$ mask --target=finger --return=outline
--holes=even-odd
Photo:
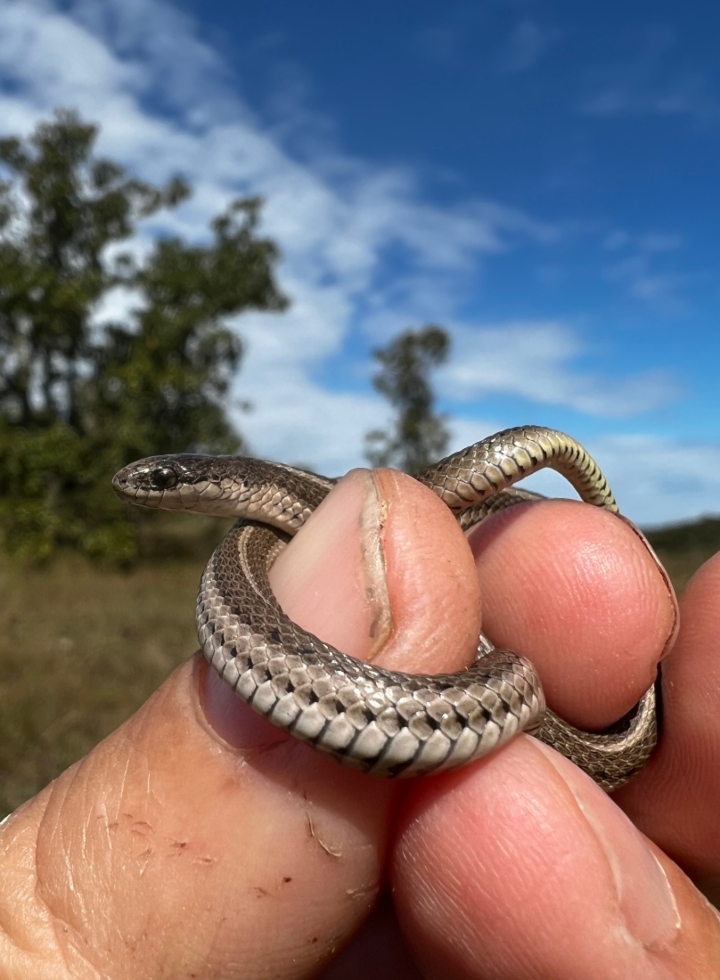
[[[423,974],[413,959],[397,919],[391,895],[387,890],[361,930],[341,953],[321,974],[319,980],[366,980],[369,976],[375,980],[422,980]]]
[[[636,780],[618,794],[619,801],[640,828],[677,860],[709,895],[720,902],[720,711],[720,601],[720,555],[716,555],[696,573],[680,600],[681,626],[676,647],[663,669],[663,731],[658,749],[646,768]]]
[[[271,583],[287,615],[306,629],[313,629],[311,618],[323,610],[322,638],[353,656],[403,671],[436,673],[462,668],[474,659],[480,627],[480,595],[471,555],[458,525],[448,508],[428,489],[406,475],[386,468],[365,476],[378,490],[360,516],[361,534],[354,537],[352,546],[347,540],[347,517],[330,498],[324,506],[333,511],[324,520],[337,523],[337,535],[355,551],[340,563],[325,542],[318,543],[311,523],[300,531],[291,547],[281,555],[271,570]],[[329,612],[325,595],[328,588],[341,597],[342,605]],[[358,617],[349,623],[347,606],[358,610]],[[392,607],[386,594],[392,589]]]
[[[482,523],[471,536],[483,601],[483,629],[497,645],[525,654],[538,668],[550,706],[565,719],[582,728],[600,729],[617,720],[637,702],[655,680],[657,663],[673,640],[677,614],[674,595],[653,554],[634,530],[612,513],[573,501],[553,500],[515,506]]]
[[[590,779],[551,750],[527,736],[521,736],[503,750],[467,768],[415,784],[399,823],[392,878],[398,916],[425,977],[578,980],[604,980],[608,977],[678,978],[715,976],[720,956],[720,919],[679,869],[635,829],[629,820]]]
[[[298,977],[319,969],[368,914],[379,888],[396,787],[347,771],[274,728],[248,708],[200,660],[180,668],[134,717],[6,822],[0,831],[4,868],[0,892],[1,962],[20,976],[42,976],[47,964],[62,963],[72,976],[206,975]],[[421,646],[428,615],[416,622],[408,597],[417,589],[432,608],[441,569],[466,567],[471,572],[453,582],[460,612],[434,628],[433,641],[452,658],[477,628],[476,583],[463,537],[443,531],[446,515],[431,495],[400,492],[401,478],[356,474],[344,481],[314,518],[315,527],[286,550],[279,572],[292,560],[305,572],[304,588],[313,596],[315,574],[324,597],[305,618],[306,626],[349,647],[361,633],[354,652],[372,654],[385,635],[388,650],[398,649],[400,633],[409,650]],[[406,541],[418,541],[426,558],[407,570]],[[281,580],[275,584],[281,602],[285,602]],[[441,589],[439,604],[450,602]]]

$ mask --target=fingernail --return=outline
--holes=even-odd
[[[676,900],[664,870],[641,834],[604,792],[567,760],[542,743],[535,741],[534,745],[552,765],[572,793],[586,822],[596,839],[607,861],[617,897],[619,911],[630,934],[648,950],[658,950],[673,943],[680,936],[681,920]]]
[[[372,660],[386,642],[392,627],[382,540],[386,511],[372,472],[357,468],[344,477],[286,549],[280,554],[270,573],[271,586],[285,613],[296,623],[346,653],[365,660]]]
[[[354,470],[342,480],[278,557],[270,572],[271,586],[285,614],[304,629],[352,656],[368,660],[381,649],[392,627],[382,546],[382,532],[385,510],[370,470]],[[228,743],[239,748],[261,749],[288,737],[246,706],[239,696],[209,667],[201,678],[201,701],[204,713],[213,730]]]
[[[679,607],[675,591],[669,576],[649,541],[640,529],[628,518],[621,514],[616,514],[620,519],[630,528],[643,544],[654,561],[658,571],[662,577],[672,608],[672,626],[669,634],[660,656],[660,662],[667,656],[674,646],[679,630]]]

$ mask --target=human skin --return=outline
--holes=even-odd
[[[406,782],[375,779],[345,769],[268,724],[235,696],[197,656],[177,670],[134,716],[0,826],[0,975],[4,978],[236,978],[470,977],[498,979],[720,978],[720,919],[681,867],[710,894],[720,881],[720,662],[720,561],[714,558],[697,574],[681,601],[681,632],[663,667],[665,706],[663,739],[648,768],[611,799],[569,762],[528,736],[459,771]],[[624,713],[647,690],[674,631],[675,604],[651,554],[631,528],[607,512],[567,500],[522,504],[483,523],[469,546],[446,508],[423,486],[395,471],[354,471],[342,481],[277,561],[271,583],[286,612],[301,625],[355,656],[400,670],[441,672],[468,665],[481,624],[496,641],[529,657],[537,665],[553,708],[583,727],[603,726]]]

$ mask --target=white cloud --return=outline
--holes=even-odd
[[[606,83],[598,92],[581,102],[580,109],[584,114],[602,117],[641,115],[687,116],[699,122],[706,122],[717,119],[719,112],[717,98],[710,92],[708,80],[700,76],[692,75],[657,86],[635,84],[622,78]]]
[[[0,74],[14,83],[0,101],[5,130],[27,133],[57,105],[69,105],[102,124],[98,148],[143,177],[160,183],[179,170],[195,188],[192,199],[174,212],[153,218],[131,248],[140,254],[148,246],[150,232],[161,230],[197,239],[205,237],[207,220],[237,194],[264,195],[263,230],[279,242],[283,255],[279,271],[282,286],[294,303],[284,316],[245,315],[237,323],[248,347],[240,384],[256,411],[241,423],[260,452],[281,456],[289,439],[279,436],[281,412],[292,390],[294,418],[304,418],[309,438],[293,437],[297,455],[323,460],[321,431],[345,416],[346,459],[357,453],[359,424],[378,424],[382,410],[369,390],[363,397],[361,412],[355,399],[327,390],[311,377],[323,360],[337,354],[351,331],[358,328],[359,306],[381,308],[405,320],[404,297],[375,283],[386,249],[402,249],[411,280],[435,284],[442,294],[444,279],[477,270],[482,255],[507,252],[516,242],[552,240],[559,232],[514,208],[479,199],[445,210],[423,201],[413,175],[402,168],[373,169],[330,150],[315,168],[298,162],[233,93],[218,55],[196,38],[192,20],[160,0],[111,0],[101,5],[78,0],[63,14],[43,0],[10,3],[0,26]],[[172,103],[173,113],[152,112],[147,102]],[[107,309],[116,315],[123,306],[116,296]],[[310,425],[305,406],[314,406],[318,413]]]
[[[588,448],[600,463],[610,482],[623,512],[641,526],[648,527],[672,521],[679,521],[703,514],[719,514],[718,489],[720,485],[720,446],[716,443],[700,443],[639,433],[599,437],[588,441]]]
[[[623,514],[644,528],[691,519],[699,515],[717,515],[720,480],[720,447],[715,443],[694,443],[648,434],[637,433],[626,435],[589,436],[580,440],[597,462],[607,478]],[[479,421],[459,417],[453,423],[452,452],[456,451],[501,428],[501,420],[492,418]],[[551,497],[578,498],[569,482],[553,470],[543,470],[523,481],[520,485]]]
[[[85,119],[101,123],[99,149],[147,180],[161,183],[180,170],[195,188],[194,197],[174,212],[149,221],[131,248],[141,254],[158,230],[201,241],[207,234],[207,221],[236,195],[264,195],[263,232],[277,240],[284,255],[278,269],[280,285],[294,302],[287,314],[245,314],[236,321],[247,350],[233,402],[250,399],[255,411],[237,420],[258,454],[308,464],[333,475],[361,462],[363,433],[384,423],[388,408],[369,386],[368,346],[384,343],[399,329],[434,321],[449,325],[455,341],[452,361],[439,376],[441,392],[461,409],[453,427],[456,438],[466,434],[471,442],[504,422],[473,411],[473,404],[494,393],[601,417],[623,417],[662,404],[676,393],[671,379],[661,372],[609,378],[586,366],[592,353],[566,322],[552,320],[483,324],[458,313],[476,293],[486,255],[501,258],[519,247],[549,248],[568,234],[564,225],[545,222],[505,203],[475,199],[440,208],[426,200],[414,174],[406,168],[371,166],[326,143],[302,162],[288,149],[279,120],[267,125],[237,94],[237,83],[216,51],[200,39],[193,20],[163,0],[82,0],[55,6],[48,0],[6,0],[0,20],[0,80],[10,82],[0,95],[1,131],[26,134],[57,106],[77,107]],[[538,34],[526,29],[516,40],[514,71],[528,66],[544,47]],[[135,297],[108,296],[104,314],[119,317]],[[635,246],[643,256],[675,246],[657,237]],[[632,468],[632,454],[615,447],[619,467]]]
[[[551,46],[559,40],[562,32],[556,29],[544,28],[534,21],[529,19],[524,19],[514,27],[498,54],[496,61],[498,70],[508,74],[522,72],[534,67]]]
[[[653,269],[649,256],[642,253],[637,253],[605,267],[604,276],[609,281],[618,281],[624,283],[629,295],[638,300],[650,304],[664,315],[679,316],[687,312],[688,306],[682,295],[682,290],[691,280],[691,275],[675,272],[659,272]]]
[[[650,371],[624,378],[604,377],[596,372],[579,371],[574,362],[590,353],[581,343],[577,335],[560,322],[509,323],[473,329],[461,328],[453,330],[455,358],[439,375],[441,390],[448,396],[460,400],[473,401],[490,394],[512,394],[535,402],[540,405],[560,405],[597,417],[623,418],[646,411],[673,400],[678,394],[677,387],[668,372]]]
[[[682,236],[660,232],[648,232],[638,236],[632,236],[625,231],[619,230],[608,234],[602,244],[603,249],[618,256],[614,261],[604,265],[603,274],[608,281],[623,283],[629,295],[652,306],[666,315],[681,315],[687,312],[688,305],[682,294],[683,290],[693,278],[691,274],[670,270],[659,270],[655,267],[660,256],[680,250],[684,244]]]
[[[639,240],[639,248],[644,251],[653,252],[662,252],[673,251],[682,248],[683,244],[683,238],[676,234],[672,234],[653,232],[649,232],[641,236]]]
[[[589,73],[588,87],[593,92],[580,101],[579,109],[583,114],[601,117],[637,115],[685,116],[704,124],[718,118],[720,107],[708,79],[692,69],[667,68],[669,52],[675,47],[674,33],[666,28],[656,27],[643,32],[637,41],[635,52],[630,56],[611,65]]]

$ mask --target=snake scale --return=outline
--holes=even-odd
[[[607,791],[617,788],[643,767],[657,741],[656,688],[651,688],[627,716],[601,735],[579,731],[547,709],[539,677],[529,661],[514,653],[497,649],[482,635],[474,664],[466,670],[450,674],[416,675],[387,670],[351,658],[296,625],[283,613],[270,588],[267,572],[282,547],[309,517],[337,481],[291,467],[243,457],[179,454],[149,457],[123,468],[112,480],[119,497],[142,507],[191,511],[239,518],[212,556],[202,576],[196,610],[198,634],[205,658],[242,699],[278,726],[344,764],[372,774],[391,777],[419,776],[462,766],[497,749],[522,730],[536,735],[576,763]],[[566,476],[584,501],[618,513],[618,507],[603,475],[589,454],[571,437],[545,427],[525,426],[502,431],[444,459],[415,477],[442,499],[467,529],[497,510],[539,495],[513,488],[513,483],[547,466]]]

